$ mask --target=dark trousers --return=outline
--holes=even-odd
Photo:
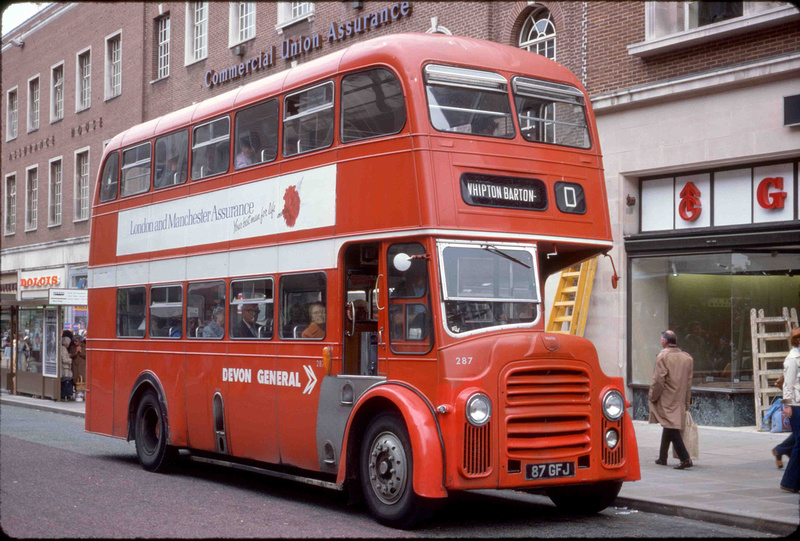
[[[74,383],[72,378],[61,378],[61,398],[71,398],[73,394],[74,390]]]
[[[681,462],[691,459],[682,439],[679,429],[663,428],[662,435],[659,458],[662,462],[666,462],[670,443],[672,444]]]
[[[795,442],[794,434],[790,434],[784,441],[777,445],[774,449],[778,456],[786,455],[790,455]]]
[[[791,406],[792,414],[790,421],[792,432],[795,438],[795,442],[790,454],[789,462],[785,470],[780,484],[784,487],[797,490],[800,489],[800,406]]]

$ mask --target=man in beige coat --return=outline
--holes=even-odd
[[[693,465],[682,439],[680,432],[684,416],[690,405],[693,368],[693,360],[691,356],[677,348],[677,337],[672,330],[662,332],[661,342],[663,349],[658,355],[656,361],[649,391],[649,422],[653,424],[658,423],[662,425],[663,429],[659,457],[655,462],[659,465],[667,466],[667,454],[671,442],[681,462],[675,469],[687,469]]]

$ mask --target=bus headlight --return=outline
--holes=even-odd
[[[466,416],[468,421],[473,425],[477,427],[485,425],[489,420],[491,416],[491,402],[487,395],[476,393],[467,400],[466,407]]]
[[[605,442],[609,449],[613,450],[617,445],[619,441],[619,436],[618,432],[614,429],[608,429],[605,434]]]
[[[625,407],[625,402],[621,392],[614,390],[610,390],[604,397],[602,401],[602,410],[607,419],[611,421],[617,421],[623,416]]]

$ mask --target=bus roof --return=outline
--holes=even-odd
[[[392,66],[411,77],[419,75],[419,68],[428,61],[465,65],[506,72],[532,74],[539,78],[568,83],[582,89],[580,82],[568,69],[543,56],[513,47],[479,39],[439,34],[405,33],[384,36],[363,41],[289,69],[262,78],[218,95],[132,127],[115,136],[107,147],[106,152],[118,149],[189,124],[203,121],[228,112],[234,108],[256,102],[267,96],[278,94],[286,90],[298,88],[339,72],[345,72],[373,64],[384,64]],[[463,63],[466,57],[470,63]]]

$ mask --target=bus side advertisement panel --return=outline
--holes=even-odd
[[[148,253],[272,235],[335,225],[336,187],[336,164],[317,168],[156,204],[120,212],[117,227],[116,256]]]

